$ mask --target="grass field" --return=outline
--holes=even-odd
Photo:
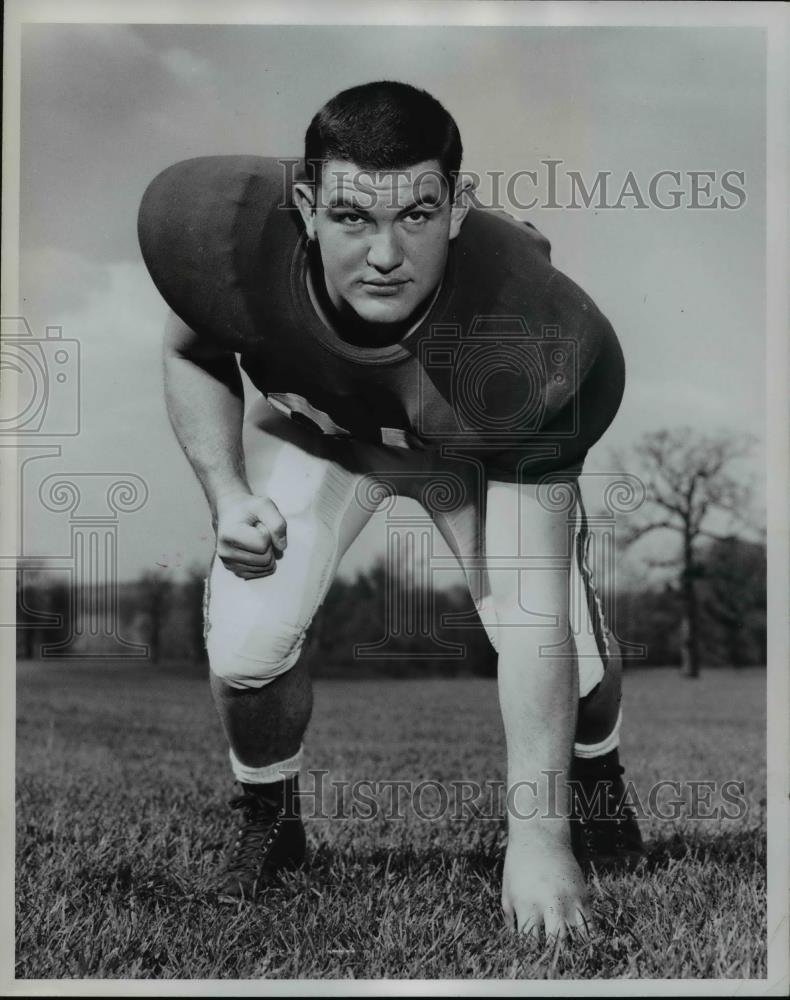
[[[231,834],[225,800],[232,792],[223,743],[204,679],[181,670],[123,665],[20,663],[18,674],[17,837],[17,978],[455,978],[765,977],[765,674],[714,670],[696,682],[684,681],[673,671],[636,672],[626,677],[623,759],[643,801],[656,781],[744,781],[748,811],[738,819],[650,818],[642,823],[651,857],[644,873],[591,879],[598,929],[589,943],[562,949],[530,945],[505,929],[498,904],[504,825],[494,818],[426,819],[407,806],[401,819],[383,815],[308,822],[312,866],[284,880],[264,906],[218,907],[205,888]],[[326,780],[490,780],[503,778],[503,742],[493,681],[319,681],[305,766],[330,769]],[[665,813],[675,790],[659,799]]]

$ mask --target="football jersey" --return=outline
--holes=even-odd
[[[428,312],[400,341],[383,346],[360,346],[345,338],[317,312],[307,286],[311,255],[301,217],[290,195],[293,161],[239,155],[196,158],[178,163],[161,172],[146,189],[139,212],[138,233],[143,257],[153,280],[168,305],[191,329],[236,353],[252,384],[274,404],[321,433],[347,436],[392,447],[429,448],[482,463],[489,478],[534,482],[548,473],[579,472],[588,449],[600,438],[618,411],[624,388],[624,360],[616,334],[589,296],[550,263],[549,243],[532,226],[498,211],[472,207],[450,247],[442,282]]]

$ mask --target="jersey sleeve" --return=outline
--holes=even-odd
[[[144,193],[138,214],[138,237],[143,259],[153,281],[166,303],[189,327],[198,332],[210,330],[216,335],[216,304],[229,270],[227,230],[230,226],[229,213],[217,196],[217,175],[223,173],[219,158],[200,158],[174,164],[155,177]]]
[[[549,315],[556,325],[546,330],[540,348],[547,376],[542,417],[538,426],[521,441],[488,456],[486,463],[487,476],[491,479],[509,482],[536,483],[549,474],[552,480],[574,478],[580,474],[588,451],[602,436],[614,420],[623,398],[625,382],[625,362],[620,343],[611,324],[585,292],[562,272],[554,272],[549,283],[551,309]]]
[[[236,342],[240,336],[251,336],[243,297],[239,293],[240,280],[238,247],[244,238],[243,226],[253,233],[262,231],[267,211],[276,205],[280,190],[276,174],[263,168],[263,158],[249,156],[214,156],[181,161],[167,168],[154,178],[143,195],[137,218],[138,239],[143,259],[155,285],[169,307],[193,330],[209,334],[215,339]]]
[[[524,220],[523,225],[528,235],[534,242],[537,248],[546,258],[549,262],[551,259],[551,244],[547,237],[542,233],[530,222]]]

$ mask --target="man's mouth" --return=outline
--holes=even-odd
[[[407,279],[374,279],[361,282],[369,294],[385,296],[392,296],[397,294],[407,283]]]

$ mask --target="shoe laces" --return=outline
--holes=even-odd
[[[230,870],[242,870],[253,864],[259,864],[266,851],[277,835],[282,824],[285,813],[285,807],[276,801],[249,793],[244,793],[229,800],[230,809],[242,811],[242,818],[231,853]]]
[[[616,765],[618,767],[599,772],[582,773],[577,778],[581,790],[594,792],[602,786],[605,795],[606,807],[602,816],[582,813],[580,820],[583,827],[588,827],[591,821],[600,820],[609,821],[619,826],[635,816],[634,810],[626,803],[625,790],[621,780],[625,768],[621,765]],[[593,797],[592,802],[597,801],[597,797]],[[590,796],[586,796],[589,802]]]

